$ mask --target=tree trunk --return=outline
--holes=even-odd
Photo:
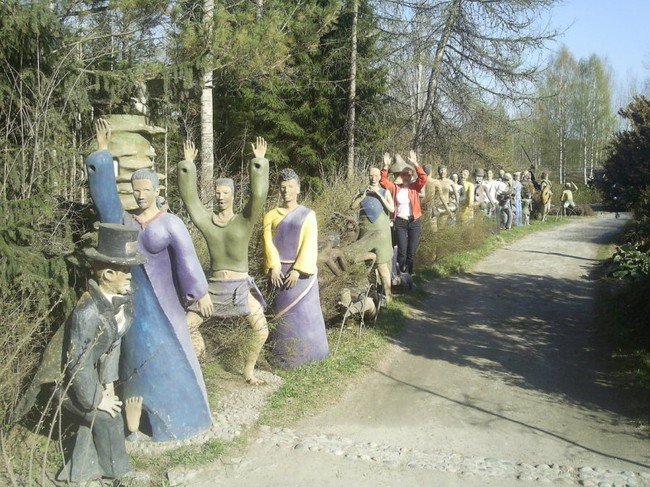
[[[450,7],[448,18],[442,34],[437,46],[430,75],[428,82],[425,101],[421,111],[418,115],[418,120],[416,132],[413,145],[417,153],[421,146],[425,128],[429,113],[436,107],[437,86],[441,71],[443,58],[447,44],[451,35],[453,25],[455,24],[461,4],[461,0],[455,0]]]
[[[354,178],[355,160],[354,162],[355,152],[355,129],[356,107],[356,83],[357,61],[357,33],[358,11],[358,0],[352,0],[352,22],[351,43],[350,66],[350,80],[348,100],[347,139],[347,175],[348,179]]]
[[[203,76],[203,86],[201,96],[201,145],[200,156],[201,160],[200,191],[204,203],[210,207],[212,206],[213,191],[214,163],[214,137],[213,114],[213,73],[211,67],[208,67]],[[208,26],[208,31],[212,33],[212,28],[214,5],[214,0],[204,0],[204,21]],[[210,58],[207,65],[211,64]]]
[[[583,138],[583,181],[586,186],[587,183],[587,172],[588,158],[587,141],[586,132]]]
[[[422,81],[423,67],[422,63],[418,63],[417,68],[416,90],[414,102],[415,103],[414,110],[415,114],[421,113],[422,105]],[[415,116],[413,119],[413,137],[415,138],[417,134],[417,127],[418,121]]]

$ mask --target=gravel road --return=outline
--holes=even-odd
[[[381,485],[480,486],[520,486],[551,482],[570,485],[599,486],[650,485],[650,439],[647,426],[633,418],[639,407],[614,381],[603,352],[604,344],[593,324],[594,281],[589,277],[602,247],[624,222],[606,214],[531,235],[491,254],[465,276],[433,282],[400,336],[395,340],[388,360],[350,387],[338,403],[286,430],[261,426],[243,458],[234,458],[178,477],[179,484],[203,486],[377,486]]]

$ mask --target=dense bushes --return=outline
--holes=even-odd
[[[604,166],[604,172],[595,182],[607,202],[617,211],[632,211],[635,220],[627,229],[613,257],[610,276],[617,281],[608,285],[600,305],[602,318],[606,325],[615,348],[615,355],[635,386],[639,387],[639,396],[646,397],[650,394],[650,329],[647,318],[650,312],[650,302],[648,298],[650,291],[650,101],[639,95],[626,108],[619,111],[619,115],[627,119],[630,129],[617,134],[610,145],[610,154]]]
[[[629,123],[630,129],[617,133],[609,146],[610,154],[604,165],[604,172],[594,181],[603,196],[605,201],[611,205],[616,211],[633,211],[637,219],[650,215],[650,101],[642,96],[636,96],[627,108],[619,110],[619,115]]]

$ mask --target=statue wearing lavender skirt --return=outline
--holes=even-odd
[[[207,282],[186,227],[177,216],[158,210],[156,203],[159,191],[156,173],[149,169],[137,170],[132,177],[133,192],[138,208],[133,215],[123,211],[117,192],[111,154],[106,149],[111,130],[105,121],[100,120],[97,124],[99,150],[86,159],[89,177],[90,192],[102,222],[121,223],[139,229],[138,244],[140,251],[148,258],[145,266],[133,266],[132,271],[135,288],[135,322],[124,338],[120,371],[123,393],[127,400],[126,409],[128,430],[137,431],[140,420],[140,409],[145,412],[150,432],[154,441],[177,440],[186,439],[208,430],[211,425],[211,416],[203,377],[186,322],[186,309],[194,303],[204,317],[211,315],[212,307],[207,290]],[[142,402],[128,400],[141,395]]]
[[[280,184],[281,206],[265,213],[263,225],[263,235],[265,266],[272,284],[277,290],[273,306],[276,324],[274,352],[280,364],[289,367],[297,367],[306,363],[320,361],[327,358],[329,351],[323,315],[321,310],[317,272],[317,225],[315,213],[297,202],[300,191],[300,181],[296,173],[289,168],[280,172]]]

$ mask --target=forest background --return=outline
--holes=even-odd
[[[479,168],[548,171],[557,183],[572,181],[584,186],[609,156],[609,144],[617,124],[612,103],[612,73],[605,60],[596,55],[577,60],[565,46],[555,50],[560,33],[548,27],[547,16],[555,0],[86,0],[6,0],[0,4],[0,315],[5,323],[0,346],[12,352],[0,367],[0,374],[17,378],[0,385],[3,418],[9,412],[28,371],[43,340],[68,314],[86,280],[77,249],[92,220],[82,159],[94,149],[93,121],[102,115],[141,112],[145,93],[149,123],[167,129],[165,134],[154,138],[157,171],[168,175],[167,199],[173,212],[184,212],[175,191],[175,166],[187,137],[200,147],[199,167],[205,204],[210,204],[210,181],[226,174],[245,188],[250,142],[258,134],[268,139],[272,171],[293,166],[303,179],[303,193],[318,195],[342,179],[353,180],[369,165],[378,164],[384,151],[406,153],[415,148],[424,164],[447,165],[452,173]],[[351,193],[337,199],[346,210]]]

